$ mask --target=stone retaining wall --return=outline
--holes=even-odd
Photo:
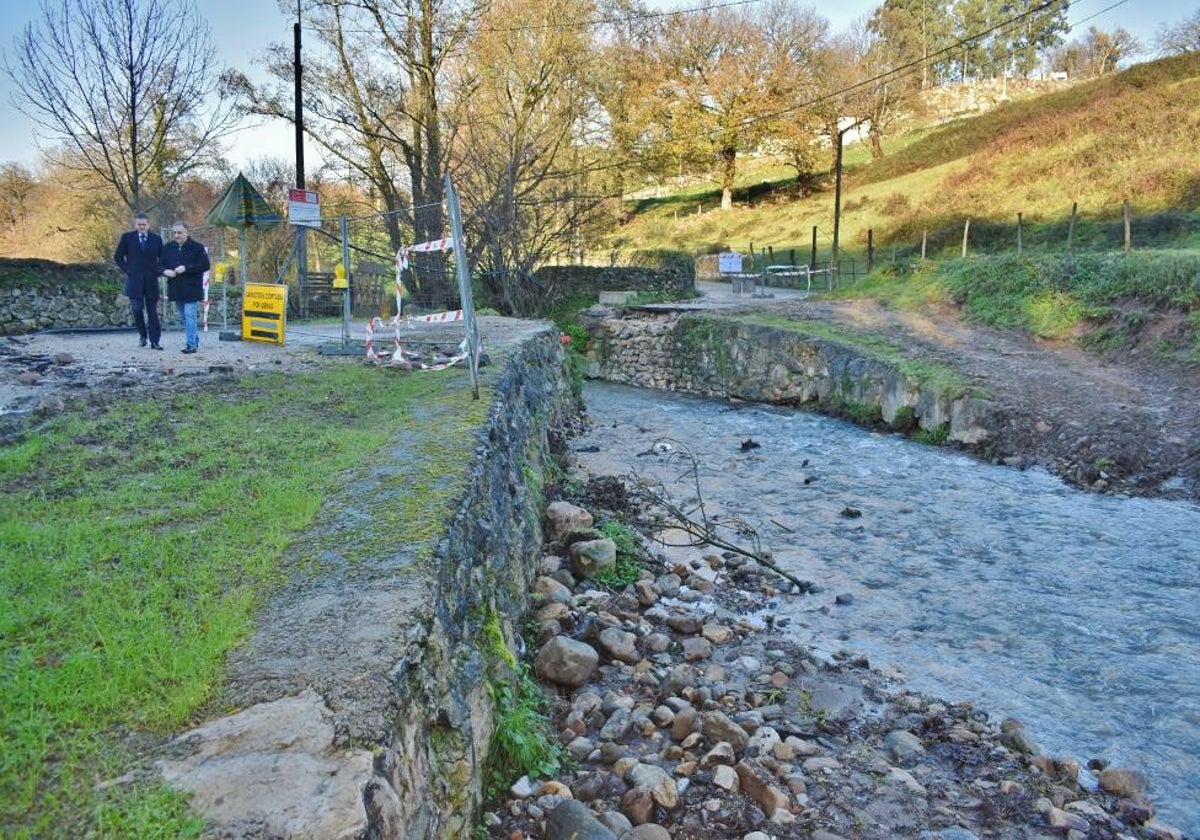
[[[123,327],[131,323],[128,299],[119,293],[119,286],[110,291],[102,292],[93,288],[64,285],[41,287],[28,286],[0,289],[0,335],[14,335],[49,329],[77,329]]]
[[[590,377],[649,388],[776,404],[858,405],[877,406],[883,421],[890,424],[910,419],[920,428],[931,431],[947,427],[948,439],[969,445],[985,442],[996,420],[991,402],[980,397],[944,391],[919,383],[882,360],[868,356],[856,348],[788,330],[748,323],[729,318],[662,310],[627,310],[623,317],[603,319],[593,324],[588,352]]]
[[[675,298],[686,297],[694,293],[695,269],[691,259],[665,259],[654,266],[620,266],[608,267],[586,266],[544,266],[535,272],[534,277],[542,287],[554,289],[557,296],[567,298],[582,295],[598,295],[603,291],[662,292]]]

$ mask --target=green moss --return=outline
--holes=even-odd
[[[687,315],[679,320],[671,333],[672,353],[675,358],[685,362],[690,369],[711,372],[721,379],[729,379],[735,373],[735,363],[729,348],[729,322],[705,316]]]
[[[524,775],[534,778],[546,778],[556,773],[563,763],[565,750],[553,737],[549,726],[548,699],[532,676],[528,664],[518,660],[506,644],[498,610],[490,610],[481,628],[481,649],[493,662],[501,665],[488,681],[487,690],[493,703],[494,731],[487,762],[488,794],[492,798],[506,790],[515,780]]]

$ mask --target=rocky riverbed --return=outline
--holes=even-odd
[[[758,611],[772,597],[803,597],[792,584],[745,556],[698,547],[686,557],[659,555],[634,584],[614,592],[588,580],[612,553],[591,527],[592,513],[569,502],[557,502],[548,510],[548,550],[534,588],[536,631],[531,660],[551,699],[550,728],[570,756],[569,768],[553,780],[521,778],[491,804],[484,822],[489,836],[515,838],[744,838],[914,838],[949,840],[980,838],[1180,838],[1183,833],[1156,820],[1139,771],[1044,755],[1019,720],[992,721],[985,710],[908,691],[902,683],[871,669],[869,662],[837,655],[827,659],[782,640],[772,617]],[[574,498],[601,517],[617,516],[626,489],[614,478],[575,477],[586,490]]]

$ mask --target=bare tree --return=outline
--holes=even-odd
[[[1139,41],[1126,30],[1119,27],[1110,33],[1093,26],[1082,36],[1050,52],[1050,65],[1053,69],[1065,72],[1073,78],[1093,78],[1116,71],[1121,62],[1145,52]]]
[[[465,97],[455,105],[453,116],[460,130],[452,159],[477,248],[478,263],[485,269],[485,289],[489,303],[511,314],[539,313],[549,301],[550,291],[533,287],[532,269],[555,254],[571,250],[594,225],[605,196],[595,171],[602,132],[596,117],[597,56],[586,28],[574,25],[596,15],[592,0],[548,0],[536,7],[520,0],[495,0],[461,65],[464,77],[455,88]]]
[[[1164,26],[1160,31],[1157,37],[1157,46],[1161,55],[1180,55],[1190,52],[1200,51],[1200,9],[1197,9],[1192,15],[1171,26]]]
[[[882,140],[907,113],[919,106],[920,78],[914,73],[906,72],[907,56],[897,48],[897,39],[888,37],[884,29],[891,18],[877,14],[867,25],[854,27],[851,36],[854,42],[854,54],[857,59],[855,85],[845,97],[847,108],[843,115],[854,117],[860,123],[867,126],[872,158],[878,160],[884,156]]]
[[[1091,75],[1097,77],[1110,72],[1115,72],[1122,61],[1140,54],[1144,51],[1139,41],[1126,30],[1119,27],[1110,33],[1091,26],[1083,40],[1083,50]]]
[[[86,173],[95,173],[106,188],[111,187],[129,211],[150,210],[169,198],[183,178],[216,160],[221,139],[235,121],[233,106],[219,75],[207,25],[188,0],[60,0],[55,5],[45,0],[39,18],[28,25],[5,60],[5,70],[15,84],[14,104],[45,133],[45,138],[65,147],[55,161]]]
[[[25,166],[10,162],[0,166],[0,217],[9,234],[14,233],[26,223],[30,210],[30,200],[39,183],[34,173]]]
[[[459,50],[477,13],[473,0],[310,0],[305,9],[306,22],[318,41],[305,54],[304,118],[308,137],[324,149],[328,161],[366,184],[381,205],[382,219],[393,250],[404,244],[438,238],[445,234],[442,204],[449,128],[441,112],[448,65]],[[273,79],[268,85],[255,85],[243,76],[237,80],[253,114],[295,122],[291,45],[272,46],[265,64]],[[445,281],[441,254],[416,254],[412,259],[419,270],[409,284],[417,297],[444,303],[454,291]]]

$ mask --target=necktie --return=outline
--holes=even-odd
[[[139,247],[144,250],[145,243],[146,239],[145,234],[139,234]]]

